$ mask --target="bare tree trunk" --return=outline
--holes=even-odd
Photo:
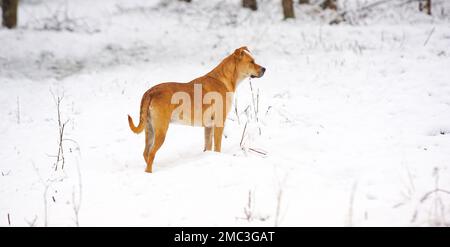
[[[295,14],[293,4],[293,0],[282,0],[282,5],[283,9],[284,19],[293,18],[295,18]]]
[[[337,0],[325,0],[321,5],[322,9],[328,9],[337,10]]]
[[[2,25],[10,29],[16,27],[17,23],[17,14],[18,4],[18,0],[3,0],[2,3]]]
[[[254,11],[258,10],[257,9],[257,1],[255,0],[243,0],[242,2],[242,6],[245,8],[249,8]]]
[[[419,3],[419,11],[422,11],[420,12],[426,11],[428,15],[432,15],[431,9],[432,3],[431,5],[431,0],[421,0]]]
[[[310,4],[310,0],[299,0],[299,4]]]
[[[190,0],[180,0],[178,1],[182,1],[190,3],[192,1]]]

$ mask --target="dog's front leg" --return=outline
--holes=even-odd
[[[204,151],[211,151],[212,149],[212,144],[213,132],[213,128],[211,127],[205,127],[205,144]]]
[[[214,127],[214,151],[219,152],[221,151],[221,143],[223,131],[224,127]]]

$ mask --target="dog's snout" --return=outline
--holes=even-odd
[[[264,74],[266,70],[266,68],[265,67],[261,67],[259,77],[262,77]]]

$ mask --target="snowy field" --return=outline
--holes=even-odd
[[[0,226],[347,226],[450,226],[450,177],[450,2],[436,0],[433,18],[417,11],[417,4],[395,5],[393,9],[377,8],[364,17],[355,16],[351,24],[327,25],[333,13],[318,13],[316,8],[296,5],[297,19],[283,22],[280,1],[261,0],[258,12],[241,9],[239,0],[215,1],[194,0],[189,4],[176,1],[107,0],[22,0],[19,9],[19,26],[14,31],[0,28]],[[140,97],[150,87],[164,81],[188,81],[206,73],[236,48],[247,45],[259,64],[267,68],[265,76],[259,79],[242,82],[236,94],[236,113],[233,109],[228,118],[221,153],[203,152],[203,129],[171,124],[165,143],[157,154],[152,175],[144,173],[145,165],[143,158],[144,135],[134,135],[128,127],[127,114],[138,120]],[[60,106],[61,124],[65,123],[63,139],[64,163],[57,161],[59,135],[57,97],[62,98]],[[362,4],[369,1],[344,1]]]

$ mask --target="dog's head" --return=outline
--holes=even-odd
[[[246,77],[250,76],[252,78],[259,78],[263,76],[265,72],[266,69],[260,65],[256,64],[255,61],[247,47],[244,46],[235,50],[234,55],[236,59],[236,68],[239,73],[243,76]]]

